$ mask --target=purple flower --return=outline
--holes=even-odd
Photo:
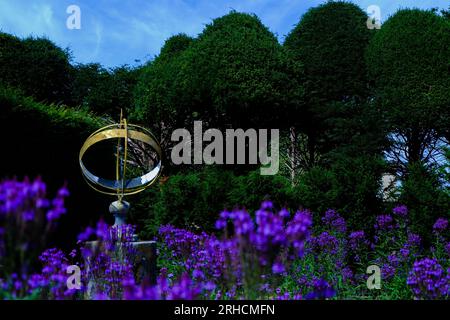
[[[66,209],[64,208],[56,208],[49,210],[46,215],[47,220],[50,221],[58,220],[60,217],[66,213]]]
[[[288,210],[284,208],[280,210],[278,214],[280,214],[278,215],[284,219],[288,219],[290,216],[290,214]]]
[[[272,267],[272,272],[275,274],[280,274],[285,272],[285,268],[283,264],[282,263],[277,261],[277,262],[274,263]]]
[[[314,290],[310,292],[304,297],[309,300],[316,299],[326,299],[331,298],[335,296],[336,292],[333,288],[328,282],[323,279],[318,279],[320,280],[314,280],[312,286]]]
[[[394,228],[393,223],[393,219],[391,215],[380,215],[376,217],[375,229],[380,230],[389,230]]]
[[[401,205],[396,207],[393,209],[394,216],[395,215],[402,218],[406,218],[408,214],[408,210],[406,206],[405,205]]]
[[[414,247],[419,247],[421,243],[421,237],[418,235],[413,233],[411,233],[409,234],[408,235],[407,245],[409,248]]]
[[[269,210],[273,208],[273,203],[271,201],[265,200],[267,201],[263,201],[261,205],[261,210]]]
[[[446,248],[446,251],[450,259],[450,242],[448,242],[445,248]]]
[[[345,219],[340,216],[335,210],[327,210],[324,217],[322,217],[322,222],[326,225],[330,227],[334,230],[341,233],[345,233],[346,231],[346,224]]]
[[[365,234],[363,230],[358,230],[360,231],[355,231],[350,234],[349,237],[348,245],[350,249],[354,252],[361,250],[363,247],[367,247],[368,243],[368,242],[365,238]]]
[[[131,281],[130,284],[126,284],[124,289],[124,299],[127,300],[193,300],[199,297],[202,290],[201,286],[194,283],[185,272],[179,279],[178,281],[170,283],[164,274],[162,274],[158,277],[156,286],[136,285]]]
[[[235,212],[234,213],[234,229],[236,234],[239,235],[244,235],[248,234],[253,231],[254,227],[253,221],[250,216],[246,211],[240,210]],[[270,226],[266,226],[266,227],[265,231],[270,232]]]
[[[350,281],[350,282],[352,281],[354,276],[353,272],[350,267],[346,266],[341,270],[342,278],[344,282]]]
[[[413,268],[410,272],[407,279],[407,284],[409,285],[417,299],[437,299],[448,298],[450,294],[450,277],[446,276],[442,266],[438,263],[436,259],[425,258],[414,262]]]
[[[58,193],[58,197],[63,198],[68,197],[70,194],[69,190],[68,190],[66,185],[64,186],[60,189],[59,189]]]
[[[386,280],[388,280],[395,276],[396,272],[396,267],[388,263],[384,264],[383,264],[381,268],[382,278]]]
[[[281,290],[276,291],[277,295],[271,300],[281,300],[279,301],[286,300],[302,300],[302,296],[300,293],[294,294],[292,294],[287,291],[286,291],[283,293],[281,293]]]
[[[44,250],[46,241],[56,225],[54,221],[67,212],[64,206],[64,197],[58,195],[53,200],[49,200],[46,196],[46,185],[39,176],[33,181],[25,177],[22,181],[12,180],[6,180],[0,181],[0,228],[2,231],[0,235],[0,260],[6,259],[12,263],[0,262],[5,267],[2,271],[8,274],[19,269],[23,274],[23,279],[21,280],[27,287],[28,276],[34,272],[34,268],[35,262],[31,260],[37,256]],[[61,195],[67,195],[67,190]]]
[[[439,234],[446,230],[448,226],[448,220],[444,218],[439,218],[437,220],[433,226],[433,232],[437,234]]]
[[[28,210],[23,212],[23,217],[24,221],[29,222],[33,220],[34,220],[35,216],[35,214],[34,210]]]
[[[400,251],[401,256],[405,259],[409,256],[410,252],[411,251],[407,248],[401,248]]]
[[[317,236],[311,238],[310,240],[310,244],[313,251],[316,255],[318,255],[322,253],[328,254],[332,254],[333,255],[337,253],[339,248],[339,243],[338,239],[334,236],[325,231],[326,232],[323,232]]]

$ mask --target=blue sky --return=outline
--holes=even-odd
[[[172,35],[183,32],[195,37],[213,19],[227,13],[232,9],[242,12],[255,13],[269,29],[277,35],[281,42],[307,9],[324,2],[323,0],[179,0],[34,0],[0,0],[0,30],[22,37],[31,35],[47,37],[63,48],[69,47],[73,55],[73,62],[78,63],[98,62],[109,68],[125,64],[134,65],[148,61],[158,54],[164,40]],[[429,8],[433,7],[448,8],[449,0],[354,0],[364,11],[371,5],[379,5],[382,21],[401,7],[410,7]],[[69,30],[66,26],[66,21],[69,15],[66,11],[69,5],[78,5],[81,10],[81,30]]]

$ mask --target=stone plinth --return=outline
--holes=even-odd
[[[133,261],[132,262],[135,279],[137,283],[147,282],[153,285],[156,284],[157,274],[157,249],[155,241],[133,241],[126,244],[131,244],[134,249]],[[95,284],[92,279],[88,281],[85,299],[92,299],[95,289]],[[99,242],[97,241],[90,241],[85,243],[85,247],[89,248],[95,252]],[[117,249],[116,247],[117,252],[113,253],[120,256],[121,243],[116,243]],[[85,271],[88,276],[89,273],[88,266]],[[86,261],[88,265],[90,261]]]

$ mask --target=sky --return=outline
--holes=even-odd
[[[166,39],[175,34],[182,33],[195,37],[215,18],[222,16],[232,10],[256,14],[267,27],[283,42],[285,37],[308,9],[324,2],[324,0],[126,0],[0,0],[0,31],[10,33],[20,37],[35,36],[45,36],[63,48],[69,48],[72,53],[73,63],[84,63],[97,62],[109,68],[125,65],[135,66],[153,59],[159,52]],[[352,0],[366,12],[370,5],[377,5],[380,9],[382,23],[397,10],[403,7],[434,8],[432,7],[449,8],[449,0]],[[80,29],[68,29],[67,22],[74,11],[67,11],[72,4],[80,8]]]

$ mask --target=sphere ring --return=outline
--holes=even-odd
[[[95,190],[104,194],[111,195],[119,195],[121,197],[138,193],[144,190],[154,183],[160,175],[162,163],[161,161],[162,155],[161,147],[158,141],[149,130],[140,126],[129,124],[125,122],[106,126],[91,134],[84,143],[79,154],[79,163],[83,176],[86,180],[89,186]],[[86,168],[83,162],[83,157],[88,149],[99,142],[110,139],[124,139],[125,155],[123,161],[124,166],[123,173],[121,177],[117,174],[116,180],[105,179],[95,175]],[[128,140],[134,140],[139,141],[151,147],[157,155],[157,163],[151,170],[141,176],[130,178],[125,178],[125,170],[127,162],[127,156]]]

